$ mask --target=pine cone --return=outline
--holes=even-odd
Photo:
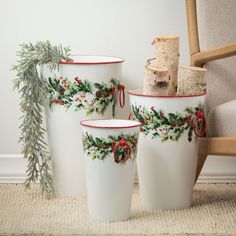
[[[102,93],[103,98],[104,97],[109,97],[110,94],[108,93],[110,92],[104,91]]]
[[[140,123],[144,124],[145,122],[144,118],[140,117],[139,119]]]
[[[95,94],[95,95],[97,98],[101,98],[102,96],[102,92],[101,91],[97,91]]]
[[[64,88],[60,88],[59,93],[61,94],[59,95],[64,95],[65,89]]]

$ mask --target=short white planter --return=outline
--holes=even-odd
[[[136,156],[138,137],[141,123],[135,121],[114,119],[106,120],[89,120],[81,122],[83,133],[82,137],[83,141],[85,159],[87,183],[88,203],[89,211],[93,220],[106,221],[118,221],[127,220],[130,215],[131,200],[136,162]]]
[[[81,130],[80,121],[89,118],[112,118],[112,109],[115,107],[118,93],[121,70],[123,59],[121,58],[105,56],[72,56],[73,62],[60,62],[60,76],[49,80],[51,109],[49,109],[46,116],[50,150],[53,160],[53,168],[55,183],[55,187],[57,196],[80,196],[86,194],[86,188],[85,173],[83,159],[83,151],[81,139]]]
[[[138,151],[137,161],[141,198],[143,206],[149,209],[173,209],[186,208],[190,206],[192,202],[192,197],[197,159],[196,155],[198,142],[197,136],[202,136],[205,131],[205,121],[203,108],[205,95],[187,96],[171,96],[162,97],[145,95],[139,90],[129,91],[132,114],[133,119],[138,120],[142,123]]]

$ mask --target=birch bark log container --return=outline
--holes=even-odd
[[[156,59],[151,59],[147,61],[144,72],[144,92],[145,94],[156,95],[168,95],[169,85],[169,71],[167,67],[162,65],[158,65],[156,62]]]
[[[53,161],[53,168],[55,183],[55,188],[57,196],[82,196],[86,194],[86,188],[85,173],[83,159],[83,148],[81,138],[81,130],[80,121],[89,118],[112,118],[112,110],[116,104],[116,96],[118,92],[123,59],[114,57],[104,56],[72,56],[73,62],[60,62],[60,78],[51,78],[49,81],[49,92],[51,107],[47,113],[47,126],[48,130],[49,146]]]
[[[106,221],[118,221],[127,220],[130,215],[131,200],[136,162],[136,157],[138,138],[141,123],[136,121],[113,119],[105,119],[103,120],[86,120],[81,122],[83,132],[82,136],[84,149],[84,156],[86,168],[86,173],[88,197],[88,206],[90,214],[93,220]]]
[[[169,95],[176,95],[177,85],[178,70],[179,60],[179,37],[169,36],[164,36],[160,37],[155,38],[151,44],[156,46],[156,58],[158,62],[158,64],[167,66],[169,70],[170,80],[169,91]]]
[[[133,119],[142,123],[139,141],[137,160],[138,174],[141,198],[142,205],[148,209],[175,209],[186,208],[191,206],[197,159],[197,151],[198,141],[197,136],[204,136],[206,125],[203,110],[205,95],[191,96],[164,96],[144,95],[141,90],[133,90],[128,92],[130,96],[130,100],[132,115]]]
[[[180,95],[194,95],[206,93],[206,82],[204,76],[207,70],[203,68],[190,66],[188,67],[180,67],[179,70],[178,81],[178,85],[177,94]]]

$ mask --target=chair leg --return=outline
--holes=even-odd
[[[197,181],[199,176],[205,162],[207,157],[207,154],[203,154],[199,153],[198,155],[197,166],[195,178],[195,184]]]

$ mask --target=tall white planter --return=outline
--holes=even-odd
[[[64,62],[60,63],[60,78],[51,78],[50,83],[50,98],[51,108],[47,113],[47,125],[49,142],[49,146],[53,161],[53,168],[55,183],[56,194],[60,196],[65,195],[78,196],[86,194],[86,188],[85,173],[83,159],[83,151],[81,139],[81,130],[80,121],[89,118],[100,118],[104,117],[108,118],[112,118],[112,108],[114,104],[114,98],[118,93],[118,87],[123,59],[114,57],[102,56],[72,56],[73,62]]]
[[[191,205],[197,159],[196,153],[197,151],[198,140],[196,135],[200,136],[204,135],[205,127],[205,122],[203,110],[205,95],[193,96],[179,96],[163,97],[143,95],[142,91],[137,90],[133,91],[129,91],[131,107],[133,118],[138,120],[142,123],[138,151],[137,161],[141,198],[143,206],[149,209],[176,209],[189,207]]]
[[[88,206],[90,214],[93,220],[108,221],[119,221],[128,219],[130,215],[131,197],[132,193],[135,168],[138,137],[141,123],[135,121],[112,119],[106,120],[89,120],[81,122],[83,133],[82,137],[83,141],[86,169],[88,200]]]

